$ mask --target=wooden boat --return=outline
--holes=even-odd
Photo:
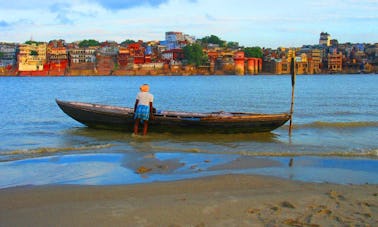
[[[149,131],[156,132],[180,132],[187,133],[191,132],[210,133],[240,133],[267,132],[271,131],[285,124],[290,118],[290,114],[286,113],[278,114],[261,114],[251,113],[229,112],[196,113],[188,112],[166,111],[157,111],[154,115],[154,119],[149,121]],[[77,121],[89,127],[96,128],[124,130],[132,132],[134,124],[133,114],[134,110],[133,108],[113,106],[89,103],[64,101],[56,100],[60,108],[68,115]]]

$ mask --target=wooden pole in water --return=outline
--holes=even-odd
[[[293,52],[293,57],[291,59],[290,70],[291,74],[292,90],[291,100],[290,117],[289,134],[291,136],[293,125],[293,121],[292,121],[294,109],[294,92],[296,75],[295,62],[294,54]]]

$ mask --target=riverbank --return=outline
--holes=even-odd
[[[85,69],[62,69],[62,72],[49,72],[39,73],[38,71],[32,72],[25,72],[21,73],[15,70],[0,70],[0,75],[5,77],[10,76],[19,76],[23,77],[27,76],[38,77],[51,77],[62,76],[66,77],[85,76],[196,76],[200,75],[207,76],[232,76],[239,75],[235,71],[231,69],[227,70],[218,70],[210,71],[207,67],[197,68],[188,67],[186,68],[160,69],[123,69],[113,70],[108,73],[104,73],[93,68]],[[299,76],[314,75],[312,76],[325,75],[343,75],[341,74],[350,75],[360,75],[358,74],[367,75],[374,75],[378,73],[377,71],[366,72],[362,72],[358,70],[345,70],[341,72],[335,72],[331,73],[324,71],[320,73],[308,74],[296,74]],[[266,71],[255,73],[249,73],[247,72],[241,76],[273,76],[290,75],[285,73],[278,74]]]
[[[171,182],[117,186],[45,186],[10,188],[0,190],[0,226],[53,226],[58,224],[62,226],[254,226],[265,226],[269,225],[288,226],[372,226],[376,224],[378,219],[378,185],[341,185],[321,183],[304,183],[270,177],[239,175],[224,175],[219,176]]]

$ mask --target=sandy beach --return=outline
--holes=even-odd
[[[375,226],[378,221],[378,185],[342,185],[323,183],[305,183],[270,177],[243,175],[224,175],[190,180],[142,184],[111,186],[76,186],[68,185],[34,186],[9,188],[0,190],[0,226]]]

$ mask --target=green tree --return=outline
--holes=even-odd
[[[204,53],[202,47],[198,44],[192,44],[185,46],[183,49],[184,54],[184,58],[188,61],[188,64],[194,65],[197,67],[206,63],[208,59],[207,60],[207,56]]]
[[[38,56],[38,52],[35,50],[31,50],[30,53],[31,56]]]
[[[1,59],[4,55],[4,53],[2,52],[0,52],[0,57]]]
[[[227,48],[234,49],[240,48],[239,47],[239,43],[237,42],[230,41],[232,42],[227,42]]]
[[[30,45],[34,44],[38,45],[43,43],[44,42],[39,42],[30,40],[28,41],[27,41],[24,43]]]
[[[85,47],[98,46],[101,44],[98,41],[91,39],[88,40],[84,40],[79,43],[79,47],[81,48]]]
[[[116,63],[115,61],[113,69],[114,71],[119,69],[119,65],[117,61]]]
[[[221,47],[225,47],[226,43],[227,42],[220,39],[220,38],[214,35],[210,35],[212,36],[207,36],[201,39],[200,40],[202,44],[217,44]]]
[[[244,47],[245,56],[248,57],[261,58],[263,57],[263,53],[261,48],[259,47],[246,47],[245,49]]]
[[[136,43],[136,41],[128,39],[124,41],[120,44],[123,45],[127,45],[131,44]]]

